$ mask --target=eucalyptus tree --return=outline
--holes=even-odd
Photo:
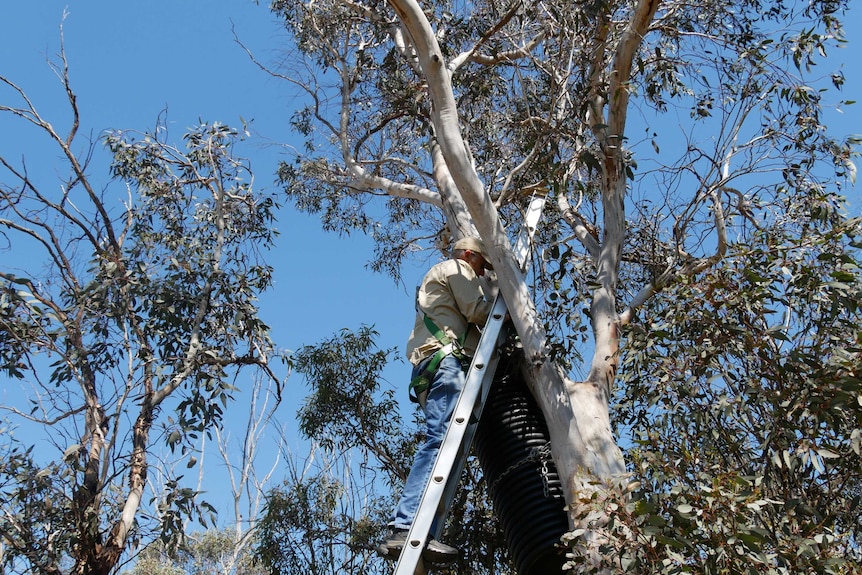
[[[268,491],[266,508],[257,526],[255,556],[266,571],[274,575],[345,573],[381,574],[390,572],[392,566],[377,556],[376,548],[395,499],[394,488],[406,479],[419,438],[410,425],[404,425],[393,388],[383,384],[383,368],[393,359],[397,349],[377,349],[378,332],[364,325],[356,330],[342,330],[338,334],[298,350],[293,358],[297,376],[304,378],[310,392],[296,415],[300,433],[312,445],[304,461],[290,453],[285,453],[288,473],[282,484]],[[469,489],[461,489],[451,511],[457,539],[465,542],[470,549],[445,571],[458,573],[511,572],[503,535],[489,505],[477,463],[470,460]],[[392,492],[381,492],[381,485],[392,488]]]
[[[382,477],[388,484],[406,475],[406,447],[412,443],[401,428],[393,391],[381,385],[381,371],[392,357],[393,350],[379,350],[375,345],[377,334],[372,328],[363,327],[355,332],[346,329],[319,343],[302,347],[291,358],[297,375],[304,377],[311,391],[295,417],[299,433],[310,445],[306,456],[300,458],[294,453],[284,453],[286,475],[280,485],[268,491],[266,504],[255,539],[255,556],[267,572],[276,575],[359,573],[382,574],[389,570],[376,556],[374,542],[391,499],[373,487]]]
[[[841,202],[825,189],[785,196],[782,214],[772,222],[760,222],[746,244],[733,246],[722,264],[689,281],[669,286],[667,298],[655,298],[647,304],[648,320],[631,328],[623,360],[625,366],[615,414],[620,425],[633,429],[634,445],[628,452],[642,489],[629,502],[617,502],[618,529],[612,554],[632,572],[676,573],[697,558],[689,573],[856,573],[862,566],[862,525],[858,511],[862,463],[860,341],[862,278],[862,221],[841,214]]]
[[[235,390],[233,382],[242,367],[254,366],[279,383],[269,363],[276,355],[258,313],[257,296],[271,285],[271,271],[262,254],[273,242],[274,198],[255,190],[249,164],[234,154],[240,133],[221,124],[204,124],[188,131],[180,148],[169,141],[165,123],[160,122],[153,133],[107,132],[101,139],[109,154],[103,181],[98,178],[100,150],[84,134],[64,52],[54,67],[67,98],[67,115],[48,119],[14,80],[0,76],[4,94],[0,114],[39,140],[42,155],[1,156],[0,227],[4,253],[0,274],[0,350],[7,391],[19,387],[21,393],[6,395],[3,408],[10,425],[5,428],[0,498],[4,572],[102,574],[112,572],[133,545],[159,537],[175,546],[181,541],[188,517],[208,524],[212,510],[175,468],[194,467],[196,439],[218,427]],[[163,485],[152,485],[153,470],[164,473]],[[44,441],[55,450],[33,449]]]
[[[275,0],[272,5],[293,38],[284,68],[273,72],[306,92],[306,103],[290,120],[305,142],[281,168],[279,176],[298,209],[322,214],[324,228],[341,232],[361,230],[377,240],[373,268],[398,276],[402,260],[428,248],[446,249],[452,238],[476,232],[484,239],[526,355],[529,384],[549,424],[554,460],[563,479],[577,550],[572,564],[600,565],[610,540],[605,528],[616,499],[633,487],[611,429],[609,404],[620,369],[621,342],[642,308],[664,290],[716,272],[728,257],[743,266],[744,246],[755,242],[761,222],[784,222],[788,198],[810,195],[825,188],[837,191],[854,178],[854,142],[831,138],[824,124],[824,105],[843,105],[835,92],[844,83],[840,69],[816,75],[820,58],[843,41],[841,18],[847,2],[686,2],[677,0],[460,2],[419,3],[414,0],[331,0],[300,2]],[[550,200],[537,242],[533,268],[525,275],[515,263],[509,244],[529,195],[546,189]]]

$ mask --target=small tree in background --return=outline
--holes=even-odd
[[[100,574],[112,573],[129,547],[159,537],[174,549],[181,542],[188,517],[208,525],[212,510],[173,468],[179,460],[193,468],[196,441],[220,425],[241,368],[251,365],[276,380],[268,364],[275,355],[266,326],[258,316],[257,297],[271,285],[271,271],[261,252],[272,245],[274,198],[256,191],[247,163],[233,154],[241,135],[227,126],[206,123],[185,134],[183,148],[172,146],[163,122],[151,133],[109,132],[102,139],[112,156],[110,183],[96,181],[93,142],[81,142],[78,109],[63,53],[56,70],[67,95],[70,117],[65,132],[59,132],[61,123],[42,116],[23,88],[1,75],[0,115],[22,123],[41,137],[51,161],[54,181],[30,170],[36,159],[0,157],[0,235],[5,253],[0,271],[0,370],[22,387],[20,402],[3,406],[10,421],[25,432],[3,435],[6,457],[0,471],[0,533],[3,539],[3,567],[10,572]],[[148,473],[155,464],[168,474],[153,502],[145,500]],[[49,439],[56,449],[54,459],[37,458],[30,447],[34,437]]]
[[[280,486],[268,492],[266,510],[259,524],[255,554],[270,573],[281,575],[356,573],[385,573],[389,568],[375,555],[374,546],[392,500],[380,492],[379,480],[389,485],[405,474],[406,460],[410,439],[402,430],[393,391],[381,386],[380,372],[393,355],[393,350],[378,350],[375,346],[376,332],[365,326],[356,332],[345,330],[321,343],[301,349],[291,358],[297,373],[305,377],[311,390],[297,416],[300,434],[311,442],[308,456],[301,459],[286,453],[288,475]]]
[[[266,512],[259,526],[256,554],[272,575],[359,573],[390,573],[392,565],[376,555],[376,548],[395,502],[394,493],[407,475],[420,434],[414,426],[406,426],[395,399],[395,390],[384,384],[380,373],[397,351],[376,348],[377,333],[366,325],[354,331],[344,330],[322,342],[301,348],[293,358],[297,374],[304,377],[311,391],[298,414],[300,432],[312,442],[311,452],[302,466],[296,458],[290,457],[289,475],[282,485],[268,493]],[[450,513],[459,527],[459,540],[468,541],[471,549],[493,550],[466,554],[445,572],[507,572],[507,555],[492,552],[504,546],[501,532],[485,497],[481,471],[473,461],[465,478],[465,486]]]
[[[247,420],[243,431],[235,439],[228,428],[215,428],[216,444],[221,464],[204,463],[213,450],[202,436],[198,451],[200,457],[197,490],[210,493],[218,491],[223,496],[229,490],[231,504],[229,514],[218,517],[223,528],[212,527],[205,531],[196,531],[190,517],[184,521],[184,538],[180,545],[171,545],[157,538],[135,555],[133,567],[122,575],[155,575],[179,573],[185,575],[263,575],[265,569],[255,559],[253,551],[265,496],[272,476],[281,473],[281,456],[279,451],[284,443],[284,433],[277,435],[275,441],[267,441],[267,432],[278,404],[276,393],[265,386],[266,381],[258,376],[243,397],[247,402]],[[272,462],[267,469],[261,464],[261,455],[268,452],[268,448],[276,450]],[[233,416],[232,430],[241,429],[239,418]]]
[[[135,559],[135,566],[123,575],[262,575],[266,573],[255,561],[250,548],[238,546],[234,533],[230,530],[211,530],[190,534],[181,549],[170,549],[161,541],[156,541],[138,554]]]
[[[725,265],[672,288],[671,297],[649,304],[647,320],[630,331],[615,419],[621,427],[631,429],[635,442],[629,451],[634,476],[643,484],[636,497],[615,510],[621,535],[611,553],[630,572],[691,573],[856,573],[861,567],[860,480],[862,367],[862,271],[860,257],[862,230],[859,219],[847,219],[841,212],[841,201],[828,192],[812,190],[810,194],[788,197],[782,221],[759,225],[749,244],[736,246]]]

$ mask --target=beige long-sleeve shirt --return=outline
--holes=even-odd
[[[481,281],[469,264],[462,260],[450,259],[433,266],[425,276],[418,291],[417,300],[418,307],[415,324],[407,344],[407,357],[414,366],[443,346],[425,325],[424,318],[426,314],[437,327],[444,331],[453,342],[467,333],[463,352],[472,357],[478,343],[480,333],[477,326],[483,327],[494,303],[486,300]]]

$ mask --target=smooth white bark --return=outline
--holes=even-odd
[[[625,472],[623,461],[610,429],[608,411],[608,392],[616,366],[616,326],[612,320],[613,302],[608,294],[597,293],[599,304],[594,306],[607,321],[597,331],[597,347],[590,379],[584,382],[572,382],[549,357],[546,334],[538,317],[523,274],[515,260],[511,246],[493,203],[472,165],[468,151],[460,132],[458,114],[448,71],[432,29],[416,0],[389,0],[411,38],[422,70],[426,77],[433,103],[433,123],[443,156],[460,193],[487,248],[499,280],[499,287],[509,307],[514,325],[520,336],[529,364],[527,368],[529,385],[547,420],[551,438],[553,456],[559,473],[566,483],[565,496],[572,509],[572,518],[578,514],[578,498],[615,485]],[[615,280],[614,259],[608,258],[605,264],[606,274]]]

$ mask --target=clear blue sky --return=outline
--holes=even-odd
[[[249,0],[163,0],[144,2],[105,0],[47,0],[4,2],[0,14],[0,72],[19,84],[54,125],[63,130],[69,117],[61,87],[45,60],[54,59],[59,49],[59,27],[65,9],[68,13],[64,25],[65,46],[85,132],[96,136],[105,129],[153,130],[158,114],[166,109],[171,135],[177,142],[186,129],[202,120],[240,127],[240,118],[250,121],[259,138],[239,152],[251,159],[257,188],[273,188],[277,162],[285,157],[279,148],[265,143],[290,143],[292,137],[287,122],[295,106],[287,85],[266,76],[234,41],[233,32],[266,63],[279,60],[286,36],[268,10],[268,1],[259,5]],[[276,286],[265,302],[267,315],[282,320],[273,323],[277,342],[286,349],[317,341],[343,327],[355,327],[362,323],[378,325],[386,345],[402,345],[412,324],[411,288],[398,287],[389,279],[371,273],[364,267],[371,253],[371,242],[363,237],[342,238],[321,232],[317,219],[285,211],[278,225],[281,234],[278,250],[270,255],[277,272]],[[45,146],[9,136],[8,126],[0,123],[3,133],[0,150],[13,156],[25,154],[31,164],[50,166],[54,153],[45,158]],[[107,182],[107,175],[92,170],[97,182]]]
[[[202,120],[239,126],[241,117],[251,122],[260,140],[240,153],[251,159],[257,187],[271,187],[281,150],[264,142],[291,143],[287,120],[295,106],[288,87],[261,72],[234,41],[233,32],[266,63],[280,60],[286,36],[269,12],[267,1],[257,4],[249,0],[158,0],[146,2],[115,0],[2,0],[0,11],[0,73],[17,82],[55,126],[66,126],[69,118],[61,87],[45,60],[55,58],[59,48],[59,28],[65,9],[68,13],[64,25],[66,51],[86,133],[97,135],[107,128],[151,130],[159,113],[167,108],[172,137],[178,140],[187,128]],[[364,269],[371,252],[371,242],[362,236],[343,238],[321,232],[318,220],[286,211],[278,225],[281,232],[278,249],[269,256],[276,269],[276,287],[262,300],[263,315],[274,328],[274,338],[280,347],[291,349],[321,340],[342,328],[374,323],[381,333],[380,346],[402,348],[413,322],[412,292],[426,266],[420,262],[405,271],[406,286],[397,286],[389,279]],[[32,167],[43,169],[49,178],[57,155],[12,129],[0,116],[0,150],[4,155],[25,156]],[[859,60],[859,7],[846,23],[852,46],[836,54],[836,60],[846,62],[846,98],[861,100]],[[389,368],[386,384],[399,388],[406,408],[404,389],[409,372],[405,363]],[[859,106],[847,110],[838,132],[862,133],[862,118]],[[295,378],[289,385],[296,398],[305,393]],[[107,173],[93,173],[97,182],[107,183]],[[292,420],[292,410],[282,411],[281,419]]]

